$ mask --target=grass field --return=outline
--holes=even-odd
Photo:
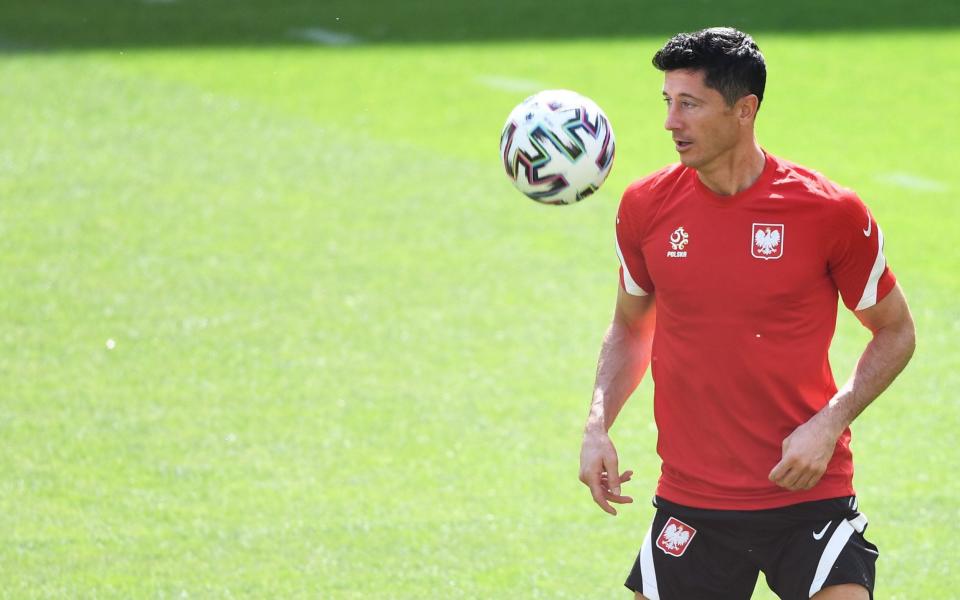
[[[581,32],[568,14],[539,15],[531,1],[518,4],[535,25],[528,36],[503,4],[409,5],[334,2],[320,8],[293,2],[276,9],[250,2],[89,2],[81,9],[61,0],[40,9],[24,1],[0,6],[0,388],[0,598],[625,598],[622,586],[652,512],[648,499],[659,471],[648,381],[643,383],[612,432],[637,503],[613,520],[596,508],[577,477],[579,445],[601,336],[609,320],[617,283],[611,224],[619,193],[628,182],[676,158],[662,125],[661,78],[648,59],[669,33],[722,19],[753,30],[771,69],[758,132],[766,149],[818,169],[861,192],[884,229],[888,258],[914,308],[919,350],[902,378],[854,425],[858,493],[881,553],[877,599],[955,598],[960,584],[954,539],[960,534],[960,485],[956,476],[957,372],[960,156],[960,15],[953,5],[921,4],[905,13],[890,1],[859,21],[857,7],[840,4],[833,27],[813,27],[816,19],[742,1],[687,17],[690,1],[662,11],[644,28],[635,2],[605,9]],[[609,114],[619,139],[616,165],[602,191],[576,207],[539,207],[513,190],[498,163],[499,130],[509,110],[531,91],[566,86],[593,97]],[[838,379],[845,379],[867,337],[851,315],[842,313],[832,353]],[[755,598],[772,599],[761,578]]]

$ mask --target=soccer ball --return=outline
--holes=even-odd
[[[535,201],[547,204],[573,204],[594,193],[606,179],[612,167],[615,150],[615,139],[609,120],[596,103],[580,94],[567,90],[545,90],[527,98],[509,114],[501,135],[500,150],[506,174],[519,190]]]

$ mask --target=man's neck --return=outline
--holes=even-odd
[[[755,140],[750,144],[741,149],[734,149],[727,155],[718,158],[712,163],[697,171],[699,179],[707,188],[720,195],[732,195],[747,189],[759,178],[763,171],[766,159],[762,150]]]

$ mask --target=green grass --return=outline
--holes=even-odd
[[[619,192],[629,181],[673,160],[659,97],[660,76],[647,63],[663,37],[325,47],[285,45],[118,48],[79,36],[46,44],[91,46],[90,51],[0,53],[0,291],[0,597],[616,598],[645,531],[658,464],[646,381],[613,430],[624,467],[638,471],[630,489],[639,502],[614,520],[599,512],[576,477],[579,445],[599,343],[612,308],[617,281],[611,222]],[[806,164],[861,192],[885,230],[888,257],[912,303],[919,328],[919,350],[907,372],[855,425],[856,484],[882,554],[877,598],[950,598],[959,584],[951,551],[959,515],[954,443],[955,336],[960,328],[956,195],[960,182],[952,141],[960,137],[960,34],[954,31],[888,32],[849,34],[773,33],[758,37],[772,71],[759,127],[767,149]],[[619,136],[617,163],[605,188],[578,207],[537,206],[511,189],[498,164],[496,147],[503,119],[526,91],[491,88],[491,76],[578,89],[604,106]],[[844,313],[833,349],[836,376],[844,379],[868,336]],[[944,191],[913,190],[885,179],[892,172],[938,181]],[[43,46],[45,29],[9,37]]]
[[[836,2],[832,0],[805,0],[795,3],[749,0],[673,0],[668,3],[645,0],[605,0],[602,4],[589,7],[575,0],[555,0],[547,6],[537,0],[505,0],[465,1],[407,0],[403,2],[338,0],[289,0],[273,5],[257,0],[44,0],[42,8],[23,0],[0,4],[1,45],[43,49],[113,48],[203,46],[267,46],[303,44],[292,32],[310,26],[361,37],[368,43],[379,44],[508,40],[566,40],[580,38],[606,39],[664,35],[722,24],[757,32],[785,32],[935,29],[960,26],[960,5],[942,0],[872,0],[868,7],[859,2]]]

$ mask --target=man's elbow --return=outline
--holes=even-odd
[[[916,328],[912,319],[908,319],[908,321],[904,328],[903,340],[905,355],[905,362],[909,362],[915,352],[917,343]]]
[[[911,359],[916,349],[917,342],[916,327],[908,312],[905,318],[883,328],[874,334],[882,333],[888,336],[889,344],[896,349],[896,354],[900,356],[901,368],[906,365]]]

